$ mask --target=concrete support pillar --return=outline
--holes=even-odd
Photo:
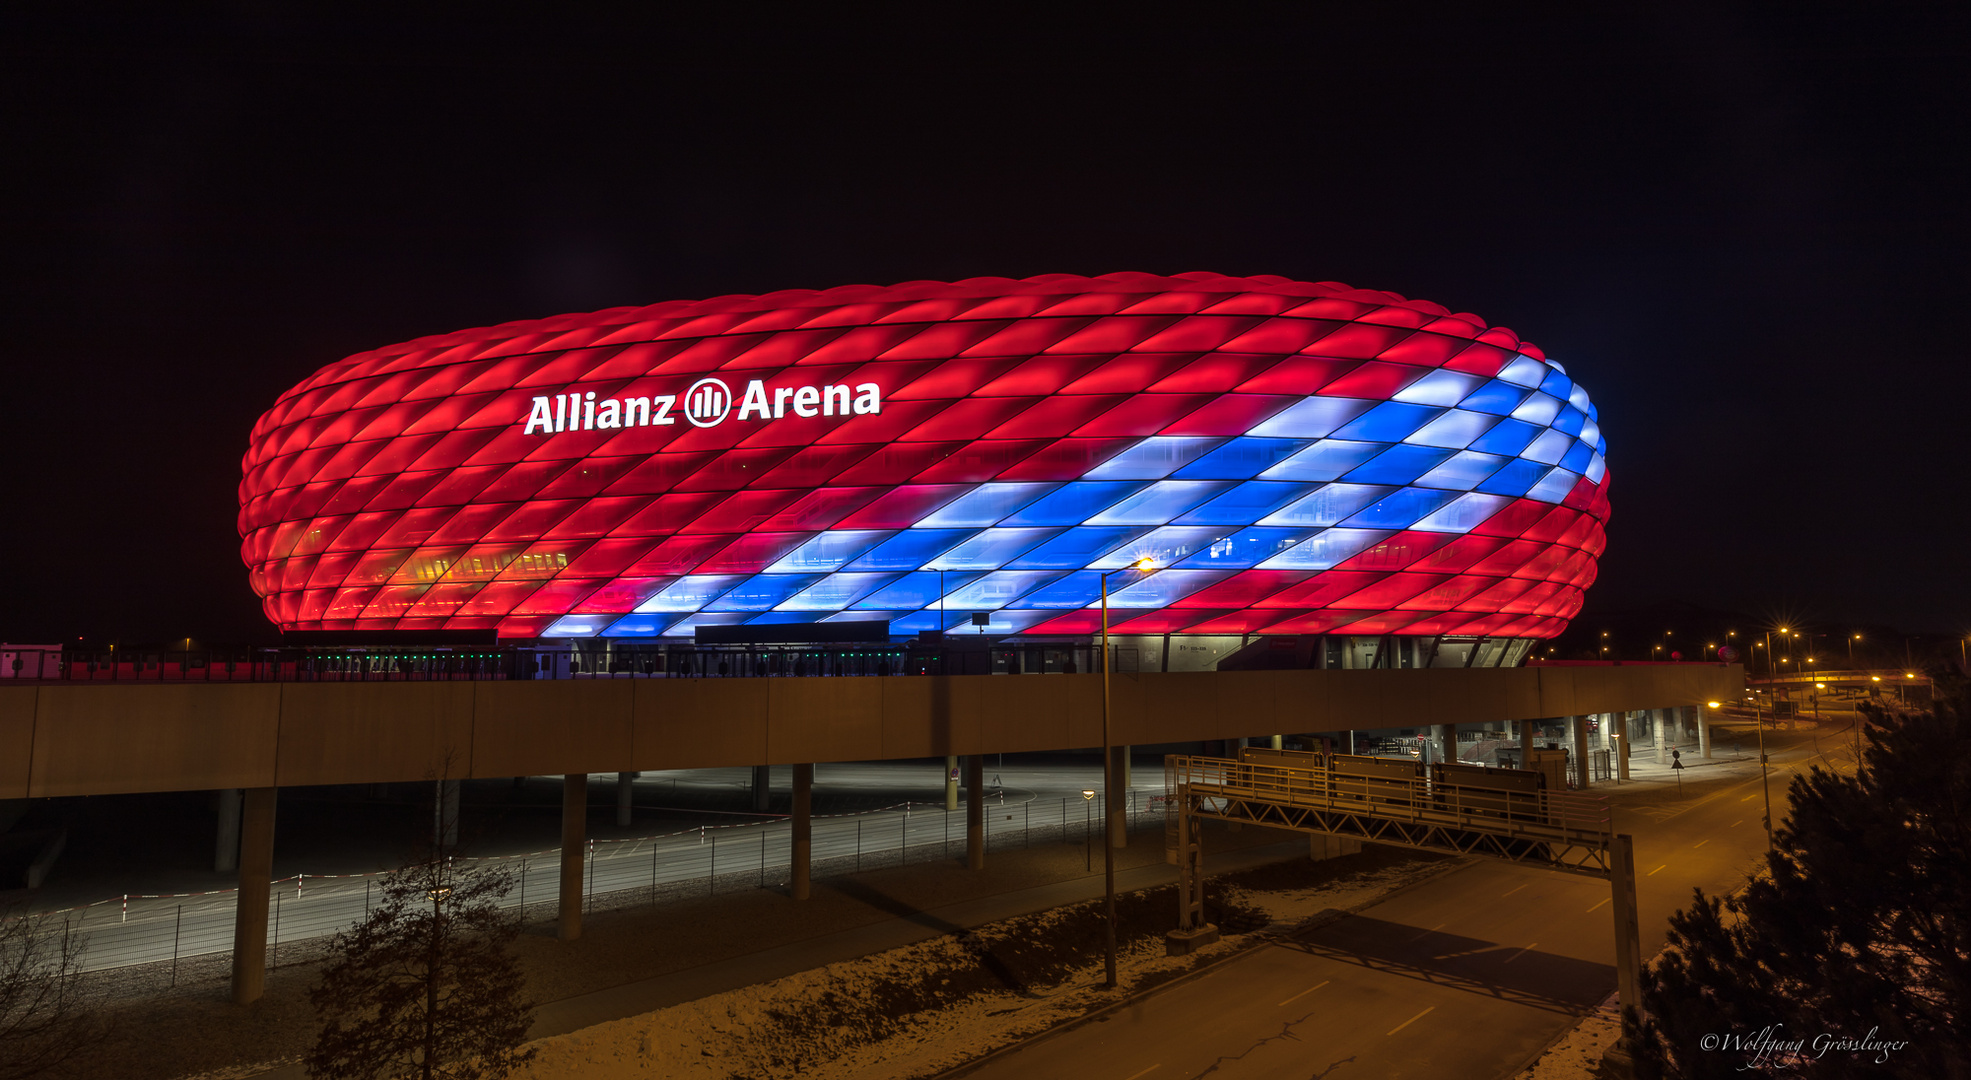
[[[241,818],[242,808],[242,790],[228,788],[217,791],[218,815],[214,872],[225,873],[237,871],[239,860]]]
[[[1667,731],[1668,727],[1667,721],[1668,709],[1653,709],[1649,711],[1652,718],[1656,764],[1668,765],[1670,741]]]
[[[1121,789],[1126,793],[1133,783],[1133,779],[1130,746],[1119,747],[1121,768],[1119,779]]]
[[[757,765],[752,767],[751,790],[752,808],[755,813],[764,813],[768,810],[771,787],[771,767],[767,765]]]
[[[1535,748],[1536,730],[1536,722],[1531,720],[1516,721],[1517,737],[1522,752],[1521,757],[1522,767],[1524,767],[1527,759],[1525,752]]]
[[[1711,717],[1711,710],[1703,706],[1693,706],[1697,713],[1697,722],[1700,753],[1701,758],[1706,759],[1712,758],[1710,725]]]
[[[1616,713],[1602,713],[1597,715],[1599,722],[1599,749],[1606,751],[1613,751],[1616,731]]]
[[[1278,751],[1284,749],[1284,736],[1279,734],[1271,735],[1270,744],[1271,749]]]
[[[457,779],[437,780],[434,796],[434,824],[433,846],[442,853],[457,847],[459,838],[459,822],[462,787],[462,781]]]
[[[264,993],[267,938],[277,788],[268,787],[244,789],[238,864],[239,870],[232,971],[232,1001],[243,1006],[259,999]]]
[[[1119,782],[1114,789],[1114,801],[1104,805],[1112,821],[1112,830],[1109,834],[1113,839],[1114,848],[1125,849],[1128,844],[1127,824],[1128,798],[1125,784],[1121,783],[1127,771],[1127,747],[1112,747],[1110,766]]]
[[[959,758],[954,755],[947,755],[945,762],[945,811],[950,812],[958,810],[959,770]]]
[[[1576,715],[1568,718],[1570,739],[1577,772],[1577,777],[1580,790],[1586,790],[1592,785],[1592,771],[1588,735],[1588,716]]]
[[[811,817],[814,764],[794,764],[792,782],[791,853],[792,875],[792,895],[795,900],[808,900],[811,893],[812,825]]]
[[[967,867],[973,870],[983,870],[985,863],[986,838],[984,816],[983,755],[973,754],[964,758],[964,776],[966,792]]]
[[[1350,755],[1356,754],[1355,737],[1355,731],[1351,729],[1345,732],[1344,747],[1346,753]]]
[[[1611,715],[1618,726],[1616,734],[1614,752],[1616,776],[1618,780],[1631,780],[1630,761],[1632,746],[1628,711],[1623,711]]]
[[[564,777],[559,897],[559,938],[571,941],[580,937],[582,928],[583,878],[586,850],[587,774],[569,774]]]
[[[632,823],[633,813],[634,782],[640,773],[634,772],[618,772],[615,789],[616,799],[616,823],[618,827],[628,828]]]
[[[1310,861],[1321,861],[1361,852],[1361,840],[1328,833],[1314,832],[1308,834]]]
[[[1459,760],[1457,744],[1457,724],[1442,724],[1436,726],[1442,751],[1442,762],[1456,764]]]

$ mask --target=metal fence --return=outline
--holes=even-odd
[[[331,682],[750,677],[854,677],[959,674],[1092,673],[1100,670],[1100,647],[1083,642],[1015,642],[951,639],[932,645],[882,644],[748,645],[649,644],[611,641],[577,642],[547,646],[414,646],[100,650],[11,647],[0,659],[0,678],[72,682]],[[1134,645],[1111,645],[1112,670],[1125,673],[1138,671],[1139,650]]]
[[[784,887],[792,880],[792,823],[782,820],[692,828],[634,838],[589,841],[585,855],[585,909],[617,909],[699,894],[710,896],[745,889]],[[237,889],[181,894],[130,894],[48,913],[86,935],[83,970],[100,971],[148,964],[167,965],[166,986],[177,986],[182,962],[231,952]],[[879,810],[813,818],[811,865],[815,878],[963,856],[966,846],[966,810],[909,801]],[[273,881],[267,937],[269,968],[315,958],[325,937],[361,921],[381,896],[381,872],[350,875],[294,875]],[[1061,843],[1082,845],[1091,870],[1100,848],[1102,801],[1100,795],[984,806],[987,852]],[[503,865],[514,873],[514,887],[501,903],[526,917],[548,918],[558,901],[560,848],[458,861],[468,865]],[[1125,813],[1128,831],[1160,827],[1163,801],[1131,789]],[[548,914],[527,910],[548,904]]]

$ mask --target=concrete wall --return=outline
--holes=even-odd
[[[605,679],[526,682],[41,685],[0,687],[0,798],[417,780],[436,776],[485,777],[886,759],[1092,747],[1102,744],[1100,675],[856,678]],[[1743,691],[1741,667],[1690,666],[1149,673],[1113,676],[1113,742],[1139,745],[1282,733],[1536,719],[1734,699]]]

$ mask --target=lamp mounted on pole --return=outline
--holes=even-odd
[[[1117,805],[1111,717],[1108,581],[1111,576],[1131,569],[1146,576],[1158,569],[1154,558],[1145,555],[1127,566],[1101,574],[1101,632],[1103,704],[1102,708],[1105,878],[1105,987],[1117,987],[1116,908],[1114,854],[1116,838],[1113,808]]]

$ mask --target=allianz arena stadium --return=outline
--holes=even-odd
[[[476,632],[508,638],[694,639],[706,627],[753,626],[752,640],[815,640],[825,624],[847,623],[891,641],[959,630],[997,639],[1082,640],[1099,631],[1104,576],[1113,633],[1183,640],[1327,640],[1314,666],[1356,666],[1349,642],[1402,640],[1401,665],[1512,664],[1566,626],[1594,578],[1609,511],[1604,443],[1588,393],[1537,347],[1477,317],[1392,293],[1274,277],[1122,274],[853,286],[619,308],[421,338],[331,363],[282,395],[254,427],[240,485],[242,554],[269,617],[285,631]]]

